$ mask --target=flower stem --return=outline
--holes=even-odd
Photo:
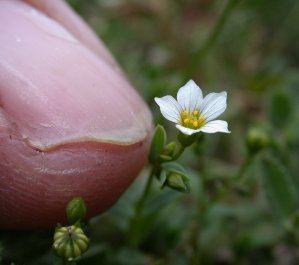
[[[174,161],[178,159],[184,151],[185,149],[185,147],[181,145],[179,150],[178,151],[173,157],[171,161]]]
[[[142,217],[143,211],[145,204],[150,192],[152,185],[154,177],[156,174],[158,170],[158,173],[161,169],[161,164],[167,162],[162,162],[160,161],[153,165],[152,165],[150,173],[146,184],[143,192],[140,198],[136,201],[134,209],[134,213],[129,223],[128,234],[128,243],[133,246],[138,246],[140,242],[142,233],[141,231],[142,229],[140,221]],[[181,145],[179,149],[174,156],[173,156],[171,161],[175,161],[176,160],[181,156],[184,151],[186,147],[182,145]]]
[[[194,265],[201,264],[202,252],[203,252],[201,248],[200,243],[202,231],[202,229],[206,212],[209,209],[210,205],[210,196],[208,192],[207,192],[204,201],[200,198],[198,198],[196,208],[197,206],[196,213],[196,218],[191,231],[191,235],[190,242],[192,250],[192,255],[190,258],[190,264]],[[202,177],[201,184],[203,187],[203,189],[208,191],[207,182],[204,177]]]
[[[252,163],[253,159],[253,157],[251,156],[247,156],[244,162],[239,169],[237,173],[234,177],[234,180],[240,180],[247,172]]]
[[[152,169],[149,176],[143,193],[139,200],[137,202],[135,208],[135,212],[139,215],[140,215],[145,204],[145,203],[150,191],[154,177],[154,170]]]
[[[138,246],[140,242],[140,229],[143,229],[140,225],[140,221],[146,201],[149,195],[152,185],[155,173],[155,169],[156,168],[152,167],[143,192],[141,196],[137,201],[134,208],[134,213],[130,221],[128,231],[128,243],[133,246]]]

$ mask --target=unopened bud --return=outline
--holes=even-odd
[[[163,162],[167,162],[173,160],[173,156],[175,152],[176,148],[176,142],[171,142],[167,144],[164,148],[162,152],[159,157],[159,160]]]
[[[66,211],[69,224],[74,224],[84,218],[86,214],[86,206],[84,200],[80,197],[76,197],[69,202],[66,208]]]
[[[190,189],[189,184],[189,180],[186,176],[176,173],[172,172],[167,175],[164,185],[170,188],[183,192],[189,192]]]
[[[164,156],[165,155],[172,156],[174,153],[176,149],[176,144],[177,146],[176,142],[173,141],[173,142],[168,143],[165,147],[163,151]]]
[[[246,143],[248,150],[251,154],[254,154],[270,145],[270,139],[268,134],[265,130],[261,128],[256,127],[250,129],[247,134]]]
[[[89,240],[84,233],[82,229],[73,225],[72,226],[62,227],[57,227],[54,236],[54,240],[53,247],[55,250],[58,256],[62,257],[67,260],[69,261],[77,259],[87,250],[89,244]]]

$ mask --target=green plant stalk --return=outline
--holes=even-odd
[[[245,160],[241,166],[240,167],[237,173],[234,177],[233,179],[235,180],[239,180],[243,178],[243,177],[247,172],[251,165],[255,156],[249,155],[248,154]]]
[[[179,150],[178,151],[173,157],[171,161],[175,161],[181,156],[185,149],[185,147],[181,145]]]
[[[139,226],[138,224],[140,219],[142,215],[143,209],[145,205],[147,198],[149,195],[152,185],[155,174],[155,171],[153,165],[152,167],[143,192],[141,196],[135,204],[133,217],[131,219],[129,224],[128,233],[128,243],[133,246],[136,247],[139,245],[140,241],[138,234],[139,234]]]
[[[217,40],[225,25],[233,10],[240,0],[228,0],[228,1],[219,18],[216,25],[215,26],[206,40],[203,44],[201,48],[193,55],[192,60],[190,66],[187,70],[187,76],[191,76],[195,75],[198,67],[203,59],[209,52],[212,47]]]
[[[170,162],[170,161],[166,161],[164,162],[159,162],[151,167],[151,170],[148,178],[143,192],[141,196],[136,203],[134,208],[134,212],[133,216],[130,221],[128,231],[128,243],[133,246],[138,246],[140,242],[139,243],[140,239],[138,238],[139,230],[139,226],[138,224],[139,220],[142,216],[143,210],[147,199],[150,193],[150,192],[153,182],[155,176],[157,171],[161,170],[161,164],[163,163]],[[180,146],[179,150],[177,152],[173,157],[171,161],[174,161],[178,159],[182,154],[184,152],[185,148],[184,146]]]
[[[145,204],[147,198],[150,192],[151,187],[153,182],[154,176],[154,169],[152,169],[148,179],[143,193],[139,200],[138,200],[136,204],[135,209],[137,216],[139,216],[141,214]]]
[[[204,217],[206,212],[209,208],[210,199],[210,195],[208,194],[207,193],[207,198],[203,202],[200,197],[197,202],[196,221],[192,227],[191,231],[190,232],[190,242],[192,250],[192,255],[190,258],[190,264],[192,265],[196,265],[201,264],[202,251],[200,248],[200,242],[201,229],[203,225]],[[203,186],[203,191],[207,190],[208,192],[208,188],[206,188],[207,184],[207,182],[204,177],[203,177],[201,181],[201,185]]]

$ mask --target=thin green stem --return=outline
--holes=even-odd
[[[228,0],[228,1],[221,14],[215,26],[206,40],[203,44],[201,48],[193,55],[192,60],[190,66],[187,70],[187,75],[190,76],[196,74],[197,69],[203,59],[209,52],[212,47],[217,40],[227,21],[235,7],[238,3],[241,0]]]
[[[158,160],[156,164],[152,165],[150,173],[148,178],[143,192],[139,199],[136,201],[134,209],[134,213],[130,221],[128,231],[128,243],[133,246],[138,246],[140,242],[140,229],[142,229],[142,227],[140,227],[140,221],[142,217],[144,206],[145,208],[146,201],[150,193],[150,192],[154,178],[154,177],[157,173],[161,171],[161,164],[177,160],[182,154],[184,152],[185,148],[182,144],[179,149],[176,153],[172,158],[171,161],[164,161],[166,162],[159,161]]]
[[[141,213],[145,204],[145,203],[150,191],[154,177],[154,169],[153,167],[147,180],[147,182],[144,191],[142,195],[138,201],[137,202],[135,208],[135,213],[139,216]]]
[[[190,264],[194,265],[201,264],[202,251],[200,247],[200,241],[204,219],[205,214],[208,209],[210,205],[210,198],[209,189],[207,186],[207,182],[203,173],[201,180],[201,184],[203,188],[202,188],[204,193],[205,191],[205,197],[199,197],[197,201],[196,221],[194,224],[192,231],[190,243],[191,243],[193,254],[190,260]]]
[[[152,185],[155,173],[155,169],[156,168],[152,167],[143,192],[141,196],[137,201],[134,208],[134,213],[130,221],[129,225],[128,234],[128,238],[129,244],[134,246],[138,246],[140,239],[139,234],[140,230],[139,232],[140,224],[139,226],[140,219],[142,215],[145,204],[150,192]]]
[[[185,149],[185,147],[181,145],[179,150],[178,151],[173,157],[171,161],[175,161],[176,160],[181,156]]]
[[[239,169],[237,173],[234,177],[233,179],[236,180],[240,180],[247,172],[252,163],[253,159],[253,156],[247,156],[244,162]]]

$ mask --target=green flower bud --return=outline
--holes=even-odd
[[[86,214],[86,206],[84,200],[80,197],[79,197],[72,199],[68,204],[66,210],[68,220],[69,224],[74,224],[84,218]]]
[[[248,131],[246,141],[247,148],[250,154],[254,154],[267,147],[270,145],[270,138],[267,132],[262,128],[261,128],[256,127],[252,128]]]
[[[176,149],[177,144],[175,144],[177,143],[173,141],[173,142],[168,143],[165,147],[163,151],[163,155],[172,156],[173,156],[174,153]]]
[[[167,144],[164,148],[162,152],[159,157],[159,160],[163,162],[167,162],[172,160],[176,149],[176,142],[171,142]]]
[[[189,179],[185,176],[174,172],[170,172],[166,177],[166,178],[165,182],[163,186],[165,187],[166,186],[172,189],[174,189],[183,192],[189,192],[190,190],[189,183]]]
[[[89,244],[89,240],[84,233],[82,229],[73,225],[72,226],[64,227],[57,227],[55,231],[53,247],[57,254],[59,256],[69,261],[77,259],[87,250]]]

